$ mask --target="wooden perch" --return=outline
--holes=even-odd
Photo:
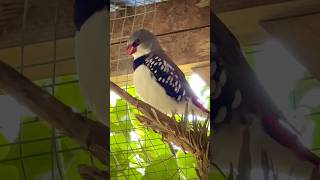
[[[45,120],[52,126],[71,138],[88,150],[105,165],[109,165],[109,135],[110,129],[99,122],[84,117],[78,113],[72,111],[72,109],[61,102],[47,92],[36,85],[31,81],[16,71],[8,65],[0,61],[0,89],[4,91],[15,99],[21,104],[29,108],[34,113],[38,115]]]
[[[207,122],[202,125],[197,122],[193,122],[191,128],[187,125],[190,123],[186,120],[177,121],[173,118],[171,118],[157,110],[157,109],[146,103],[133,97],[114,83],[110,81],[110,88],[122,98],[137,108],[141,112],[145,115],[136,115],[137,119],[143,124],[148,127],[158,132],[165,138],[169,141],[182,148],[182,149],[194,154],[197,160],[197,167],[196,169],[200,179],[209,179],[210,167],[210,163],[208,155],[209,153],[209,137],[207,136],[208,130],[208,126]]]

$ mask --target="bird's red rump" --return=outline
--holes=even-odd
[[[297,136],[292,133],[284,127],[272,116],[264,116],[262,119],[263,126],[267,133],[275,140],[284,146],[294,151],[296,155],[302,159],[307,160],[315,164],[315,165],[319,165],[320,161],[320,158],[313,153],[308,149],[298,140]]]
[[[192,103],[204,112],[209,114],[210,112],[199,102],[197,97],[192,97]]]

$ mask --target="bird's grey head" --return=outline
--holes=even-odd
[[[128,40],[128,44],[127,51],[128,49],[128,54],[133,56],[134,58],[135,59],[139,57],[158,50],[162,50],[161,49],[160,45],[155,35],[149,31],[144,29],[140,29],[132,34],[129,38]]]

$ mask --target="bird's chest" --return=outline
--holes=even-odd
[[[169,108],[171,110],[170,106],[175,106],[176,102],[172,98],[167,95],[165,90],[156,80],[149,69],[144,65],[140,65],[134,72],[133,75],[134,83],[136,92],[139,97],[146,102],[161,110],[165,111]]]
[[[143,99],[148,101],[152,100],[156,98],[155,94],[160,93],[161,95],[162,91],[164,91],[162,87],[158,84],[155,78],[152,74],[150,70],[144,65],[140,65],[134,72],[133,74],[135,89],[137,94]]]

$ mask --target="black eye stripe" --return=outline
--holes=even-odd
[[[138,39],[136,40],[132,43],[133,48],[134,47],[136,47],[140,44],[140,40]]]
[[[139,44],[137,42],[133,42],[132,45],[133,47],[137,47]]]

